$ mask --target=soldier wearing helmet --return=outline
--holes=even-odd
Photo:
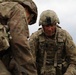
[[[37,75],[37,72],[36,67],[34,62],[33,57],[30,51],[30,46],[29,48],[28,40],[27,40],[29,36],[29,32],[28,25],[31,25],[35,23],[37,18],[37,7],[33,1],[31,0],[0,0],[0,24],[5,25],[9,27],[10,34],[12,38],[9,43],[10,43],[10,47],[9,49],[4,51],[5,50],[0,51],[0,75]],[[1,47],[1,43],[0,45]]]
[[[76,75],[76,47],[74,43],[72,38],[68,32],[60,27],[58,24],[60,23],[59,20],[59,19],[56,13],[52,10],[46,10],[42,12],[40,16],[39,25],[42,25],[42,29],[41,27],[38,31],[35,32],[30,36],[29,43],[32,50],[32,53],[34,57],[36,63],[38,74],[39,75]]]

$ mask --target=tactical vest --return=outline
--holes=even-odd
[[[60,35],[58,35],[56,39],[52,39],[48,38],[48,39],[42,35],[40,35],[39,38],[39,49],[37,53],[38,54],[37,57],[37,64],[38,62],[37,66],[38,64],[39,75],[63,75],[63,74],[65,71],[63,70],[63,66],[66,65],[68,64],[66,64],[65,60],[66,56],[65,51],[65,46],[64,48],[65,45],[63,37]],[[66,71],[66,69],[67,66],[65,68]]]

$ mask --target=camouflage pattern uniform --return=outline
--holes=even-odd
[[[30,25],[35,23],[36,21],[37,16],[37,12],[33,12],[38,10],[37,9],[33,1],[32,3],[32,0],[24,0],[24,2],[25,2],[24,8],[20,3],[22,2],[18,3],[19,2],[8,2],[9,1],[11,0],[6,0],[7,2],[2,2],[1,1],[1,0],[0,1],[1,2],[0,5],[0,23],[2,23],[4,25],[8,25],[10,30],[10,32],[12,39],[10,41],[11,46],[10,51],[12,52],[10,52],[12,56],[11,55],[11,59],[12,59],[10,63],[4,63],[8,61],[7,57],[6,59],[7,56],[5,57],[3,53],[1,58],[1,55],[0,58],[2,61],[1,61],[0,65],[2,64],[3,65],[2,68],[1,69],[1,66],[0,67],[0,75],[11,75],[11,74],[8,73],[5,69],[6,68],[3,68],[4,67],[6,67],[12,74],[13,75],[37,75],[36,67],[34,62],[33,59],[31,52],[30,54],[30,49],[27,38],[29,37],[28,23],[27,20],[25,8],[27,8],[27,7],[30,9],[31,14],[35,15],[32,17],[32,22],[31,20]],[[29,7],[28,7],[27,3],[31,6]],[[19,0],[14,0],[17,1]],[[31,7],[32,7],[34,8],[30,8]],[[23,0],[20,0],[22,1],[23,1]],[[0,53],[2,53],[1,51]]]
[[[50,37],[48,38],[44,33],[44,32],[43,28],[42,28],[35,32],[31,35],[29,41],[32,51],[37,67],[38,73],[38,75],[76,75],[76,47],[74,43],[72,38],[68,32],[57,25],[56,26],[56,30],[55,37],[50,38]],[[58,22],[59,24],[59,19],[56,18],[54,22]],[[48,16],[44,15],[46,16],[42,19],[43,21],[40,21],[41,22],[40,23],[44,21],[45,21],[44,23],[46,23],[46,22],[44,19],[44,18]],[[47,12],[43,13],[43,16],[45,13]],[[40,19],[41,20],[41,16],[42,16],[41,14]],[[52,14],[54,14],[53,12]],[[54,15],[53,17],[55,17]]]

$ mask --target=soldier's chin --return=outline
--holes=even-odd
[[[54,35],[56,33],[53,33],[49,34],[45,34],[45,35],[50,37]]]
[[[47,36],[53,36],[53,34],[44,34]]]

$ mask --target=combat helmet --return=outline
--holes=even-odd
[[[59,19],[56,13],[52,10],[46,10],[42,12],[40,16],[39,25],[39,26],[42,25],[48,25],[57,24],[58,23],[59,25],[59,22],[60,24]]]
[[[37,15],[38,13],[36,4],[31,0],[2,0],[5,1],[10,1],[17,2],[24,6],[24,7],[27,6],[32,13],[32,15],[33,15],[29,25],[31,25],[35,23],[37,19]]]

